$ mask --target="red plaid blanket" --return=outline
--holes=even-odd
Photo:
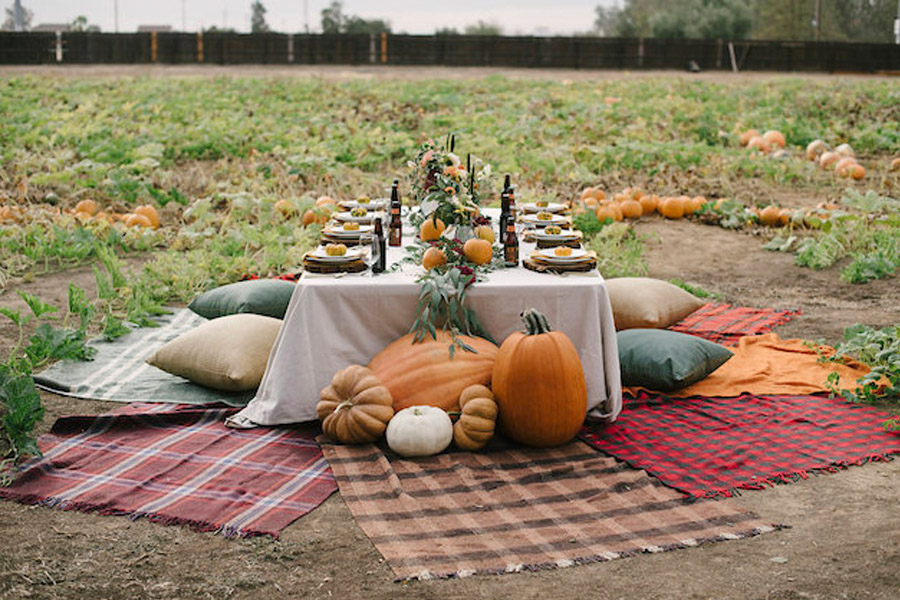
[[[758,335],[770,332],[774,327],[788,322],[795,316],[800,314],[800,310],[787,310],[759,309],[747,307],[738,307],[727,304],[708,303],[671,327],[672,330],[695,335],[723,345],[736,345],[739,338],[749,335]]]
[[[0,491],[0,497],[59,508],[145,518],[167,524],[186,524],[197,530],[220,532],[227,536],[279,535],[279,531],[320,504],[337,489],[334,478],[315,440],[314,428],[265,428],[250,430],[226,429],[223,419],[236,410],[182,405],[148,404],[131,406],[108,415],[61,418],[40,441],[43,457],[28,464],[13,485]]]
[[[882,424],[889,415],[872,407],[852,404],[822,396],[779,396],[716,398],[698,397],[677,399],[643,393],[638,398],[627,398],[624,409],[614,424],[588,422],[579,436],[592,446],[656,477],[664,483],[693,497],[731,496],[738,489],[759,489],[772,484],[790,482],[814,472],[831,471],[873,460],[884,460],[900,451],[900,435],[885,431]]]

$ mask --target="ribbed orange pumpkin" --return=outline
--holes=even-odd
[[[320,400],[316,408],[318,417],[322,422],[323,431],[331,438],[344,443],[365,443],[377,440],[384,432],[388,422],[394,414],[391,397],[387,389],[374,375],[370,369],[357,365],[352,365],[335,374],[330,384],[320,392]]]
[[[420,343],[413,343],[414,334],[408,334],[393,342],[375,356],[368,366],[390,391],[393,398],[395,412],[414,405],[427,405],[436,406],[448,411],[458,410],[458,403],[461,392],[470,385],[476,384],[489,385],[498,347],[484,338],[459,336],[464,343],[475,349],[476,354],[456,347],[452,360],[448,349],[453,342],[449,333],[438,330],[436,340],[428,336]]]
[[[620,204],[620,208],[625,218],[638,218],[642,216],[643,210],[641,203],[632,199],[628,199]]]
[[[684,204],[680,198],[669,197],[664,200],[658,205],[657,209],[660,214],[669,219],[681,219],[684,215]]]
[[[522,313],[526,326],[526,332],[514,332],[502,344],[493,367],[492,389],[500,410],[499,428],[509,437],[522,444],[537,447],[550,447],[566,443],[577,434],[586,416],[587,396],[585,378],[581,362],[575,347],[564,333],[551,330],[545,317],[534,309],[528,309]]]

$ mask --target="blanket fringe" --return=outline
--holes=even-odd
[[[686,501],[691,502],[703,499],[719,499],[740,496],[742,490],[761,490],[781,484],[789,484],[801,480],[809,479],[811,475],[819,475],[827,473],[835,473],[856,466],[861,466],[871,462],[891,462],[900,452],[892,452],[888,453],[869,455],[853,461],[838,461],[824,466],[790,472],[779,473],[750,482],[746,482],[734,487],[709,490],[700,494],[690,494],[686,495]]]
[[[682,549],[695,547],[701,544],[748,538],[771,532],[790,528],[790,526],[781,524],[772,524],[737,533],[732,533],[703,538],[694,538],[671,544],[618,552],[612,552],[568,559],[563,559],[553,562],[526,564],[513,564],[502,568],[488,569],[465,569],[457,571],[437,573],[430,571],[424,571],[412,576],[394,578],[395,583],[406,583],[439,579],[458,579],[478,575],[500,575],[509,573],[528,572],[535,572],[610,561],[616,559],[633,557],[641,554],[665,552]]]
[[[134,521],[143,518],[153,523],[169,526],[185,526],[196,532],[217,534],[227,538],[248,538],[266,535],[278,540],[278,532],[273,532],[238,528],[201,520],[169,516],[156,513],[135,511],[128,511],[86,502],[71,502],[59,497],[45,497],[34,495],[19,495],[7,490],[0,489],[0,499],[12,500],[26,505],[39,506],[63,510],[97,514],[103,516],[124,516]]]

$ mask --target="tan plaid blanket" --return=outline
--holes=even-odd
[[[658,552],[758,534],[776,529],[728,501],[705,501],[686,503],[683,496],[644,473],[599,453],[579,441],[554,449],[499,448],[487,453],[454,452],[423,459],[402,459],[374,445],[344,446],[320,441],[325,455],[334,472],[343,499],[361,527],[390,564],[399,579],[446,577],[552,568],[612,559],[644,552]]]

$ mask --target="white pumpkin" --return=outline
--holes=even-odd
[[[396,413],[388,424],[386,431],[386,441],[391,450],[404,457],[418,457],[429,456],[440,453],[449,446],[453,437],[453,427],[449,416],[443,409],[432,406],[411,406]]]
[[[840,145],[835,148],[835,152],[840,156],[845,157],[854,157],[855,153],[850,145],[846,143]]]

